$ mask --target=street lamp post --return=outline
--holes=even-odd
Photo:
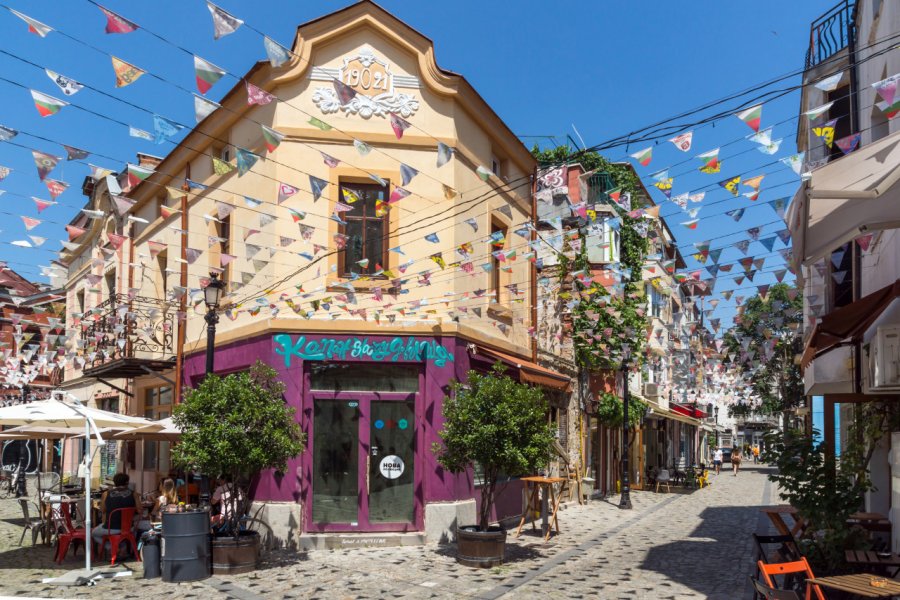
[[[618,506],[621,509],[632,509],[632,504],[630,498],[629,455],[629,405],[630,393],[629,388],[628,373],[630,353],[628,348],[623,348],[624,351],[622,363],[623,385],[623,431],[622,474],[622,482],[621,497]]]
[[[214,371],[214,352],[216,325],[219,320],[217,312],[224,291],[225,283],[218,279],[218,274],[211,272],[209,284],[204,288],[204,298],[208,310],[205,319],[207,326],[206,374],[212,374]]]

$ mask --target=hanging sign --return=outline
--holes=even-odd
[[[290,367],[292,357],[295,356],[303,360],[338,360],[366,358],[376,361],[433,361],[436,366],[441,367],[454,360],[453,354],[434,340],[411,337],[395,337],[391,339],[378,341],[352,336],[340,339],[330,338],[308,339],[303,335],[298,336],[295,343],[289,334],[277,334],[272,338],[277,346],[275,352],[284,357],[285,367]]]

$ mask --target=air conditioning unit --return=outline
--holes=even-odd
[[[868,391],[875,393],[900,391],[900,326],[877,327],[876,333],[869,345],[866,375]]]
[[[648,398],[653,397],[659,397],[659,384],[656,383],[646,382],[643,385],[643,395]]]

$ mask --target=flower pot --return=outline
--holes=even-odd
[[[487,568],[502,564],[505,551],[506,531],[497,527],[492,527],[485,531],[481,531],[474,527],[465,527],[457,529],[457,562],[470,567]]]
[[[254,571],[258,565],[260,542],[259,533],[255,531],[245,531],[236,539],[230,535],[212,538],[212,574],[238,574]]]

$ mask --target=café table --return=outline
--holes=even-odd
[[[900,558],[897,554],[879,555],[879,553],[871,550],[846,550],[845,557],[847,563],[853,565],[858,565],[870,569],[877,573],[884,574],[894,578],[900,570]]]
[[[560,533],[557,516],[561,500],[567,490],[568,478],[533,476],[519,479],[524,483],[523,492],[527,500],[527,504],[514,537],[519,536],[526,521],[530,518],[533,530],[535,528],[536,514],[540,514],[542,518],[542,532],[545,541],[550,538],[554,526],[558,535]],[[554,488],[558,483],[560,487],[558,494]]]
[[[823,588],[830,588],[864,598],[889,598],[900,595],[900,583],[871,574],[854,574],[837,576],[807,579],[807,583],[813,583]],[[871,581],[882,578],[885,582],[884,587],[872,586]]]

